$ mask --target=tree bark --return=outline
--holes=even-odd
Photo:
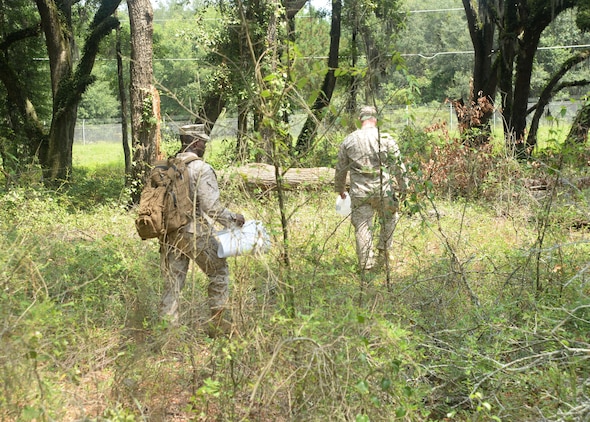
[[[482,97],[489,97],[492,101],[495,96],[497,81],[497,75],[493,70],[492,62],[495,27],[493,21],[486,16],[478,16],[478,12],[474,9],[471,0],[463,0],[463,4],[468,24],[468,27],[474,50],[473,83],[473,95],[475,98]],[[487,121],[491,116],[489,114]]]
[[[525,32],[516,61],[516,72],[514,82],[513,105],[510,120],[512,124],[513,135],[510,140],[514,144],[509,144],[509,148],[513,146],[515,154],[517,158],[525,158],[529,156],[532,151],[533,145],[527,145],[525,138],[525,134],[527,123],[527,117],[528,101],[530,94],[530,84],[533,70],[534,60],[542,30],[537,28],[533,28]]]
[[[576,145],[583,145],[587,142],[588,138],[588,132],[590,128],[590,104],[586,102],[578,112],[566,139],[565,143],[566,147],[570,147]]]
[[[51,0],[35,0],[40,14],[48,52],[51,76],[51,83],[53,98],[53,114],[46,153],[39,156],[45,181],[51,183],[66,180],[70,169],[68,165],[68,157],[71,166],[71,154],[66,153],[73,143],[73,132],[76,114],[71,109],[66,112],[63,108],[66,99],[65,92],[60,92],[60,82],[71,80],[73,73],[73,56],[75,48],[71,18],[71,2],[60,3],[61,8]],[[70,121],[73,113],[74,121]]]
[[[120,27],[117,30],[116,50],[117,60],[117,73],[118,87],[121,111],[122,148],[123,146],[125,165],[125,174],[127,180],[131,175],[131,152],[129,144],[128,127],[128,104],[124,79],[124,68],[122,59],[121,44],[121,32]]]
[[[197,117],[195,123],[205,125],[206,134],[210,134],[216,121],[219,117],[226,104],[226,100],[222,94],[224,89],[220,87],[219,91],[209,92],[204,101],[201,112]]]
[[[133,203],[138,203],[142,188],[149,174],[150,166],[160,155],[158,140],[159,136],[159,98],[158,93],[153,84],[153,46],[152,42],[153,32],[153,11],[150,0],[128,0],[131,38],[130,87],[131,124],[133,160],[131,183],[137,183],[137,188],[132,191],[131,199]]]
[[[121,0],[103,0],[94,17],[85,41],[83,53],[75,72],[73,63],[77,54],[71,16],[72,1],[35,0],[41,17],[42,27],[45,36],[50,66],[53,101],[52,118],[46,154],[39,154],[45,183],[50,186],[56,186],[70,179],[72,167],[72,150],[78,105],[83,93],[94,79],[91,74],[101,39],[118,26],[118,20],[112,16]]]
[[[346,104],[346,111],[351,117],[357,110],[357,100],[361,77],[354,72],[350,77],[348,96]],[[351,41],[351,53],[350,64],[353,69],[356,68],[358,60],[358,25],[355,21],[352,26]],[[351,131],[354,125],[353,126],[352,122],[349,128]]]
[[[546,108],[554,94],[558,91],[558,83],[571,68],[590,57],[590,50],[586,50],[578,53],[574,56],[570,57],[552,77],[543,90],[534,108],[534,114],[529,129],[529,133],[527,137],[527,145],[536,146],[537,138],[537,134],[540,120]],[[570,136],[573,134],[575,125],[582,122],[577,122],[579,114],[578,114],[570,132]],[[568,140],[570,137],[568,134]]]
[[[480,17],[470,0],[462,0],[467,19],[470,36],[474,49],[474,59],[472,85],[466,106],[464,101],[454,101],[453,104],[462,104],[468,118],[463,129],[477,129],[477,139],[472,140],[474,144],[485,144],[491,135],[490,120],[493,115],[494,109],[493,105],[498,81],[498,76],[492,61],[495,26],[491,18],[485,15]],[[460,118],[460,111],[456,106],[457,117]],[[482,103],[490,107],[481,107]]]
[[[557,2],[549,2],[552,4],[536,5],[521,1],[517,12],[519,21],[523,32],[519,42],[520,46],[516,60],[516,72],[514,81],[513,104],[509,120],[512,124],[512,136],[509,140],[508,146],[514,148],[515,157],[523,159],[527,158],[531,153],[535,145],[529,144],[525,138],[528,101],[530,94],[530,84],[534,63],[534,59],[542,32],[555,18],[558,14],[575,5],[575,0],[564,0]]]
[[[232,169],[218,171],[220,181],[227,182],[237,180],[248,188],[256,188],[264,191],[268,191],[277,189],[277,181],[275,175],[275,166],[263,163],[251,163]],[[304,189],[309,190],[321,189],[328,185],[333,184],[335,169],[326,167],[318,167],[316,168],[291,168],[281,173],[282,184],[282,188],[286,190]]]
[[[7,120],[17,139],[22,139],[22,143],[17,141],[0,143],[0,153],[5,174],[16,175],[20,166],[33,162],[34,156],[39,153],[41,145],[47,145],[47,136],[39,119],[34,105],[28,95],[26,87],[15,70],[2,53],[0,57],[0,81],[3,85],[6,92],[8,105],[7,109],[9,114]],[[29,36],[37,36],[41,29],[37,26],[35,31],[31,31],[30,35],[22,34],[23,38],[17,37],[23,39]],[[9,48],[9,42],[3,42],[0,46],[3,50]],[[16,42],[16,38],[8,36],[6,37],[11,38]]]
[[[323,119],[324,110],[329,106],[336,84],[336,79],[335,72],[338,67],[338,57],[341,33],[341,24],[342,0],[332,0],[332,10],[329,53],[328,62],[328,70],[326,74],[319,94],[311,108],[311,114],[306,120],[297,140],[296,147],[297,153],[301,155],[306,153],[310,150],[319,122]]]

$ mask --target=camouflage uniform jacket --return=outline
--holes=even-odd
[[[208,218],[219,223],[224,227],[228,227],[234,224],[236,220],[236,214],[228,210],[220,201],[220,194],[217,177],[212,167],[201,159],[192,161],[188,164],[188,168],[190,180],[190,192],[193,202],[196,206],[195,214],[197,222],[193,221],[186,226],[185,231],[199,235],[203,235],[211,232],[211,225],[207,219]],[[189,151],[177,154],[178,158],[184,159],[197,155]]]
[[[395,191],[405,191],[407,184],[405,177],[405,167],[401,160],[399,148],[396,141],[388,134],[379,132],[376,127],[368,127],[358,129],[346,137],[340,146],[335,173],[335,192],[344,192],[347,173],[350,172],[350,197],[355,198],[363,198],[379,194],[379,188],[381,184],[380,165],[383,165],[383,184],[384,192]]]

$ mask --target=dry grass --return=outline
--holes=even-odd
[[[403,215],[395,234],[395,259],[390,268],[365,279],[355,269],[354,235],[349,222],[334,213],[335,195],[328,190],[289,192],[287,198],[289,267],[284,266],[284,241],[277,201],[273,194],[245,194],[238,186],[224,185],[224,199],[232,209],[264,223],[272,235],[273,249],[263,257],[244,256],[229,260],[232,274],[231,314],[235,327],[230,337],[211,340],[205,334],[203,324],[206,317],[205,277],[198,271],[191,272],[183,296],[181,328],[165,328],[156,318],[161,285],[156,242],[141,242],[133,231],[133,213],[116,206],[77,208],[46,197],[15,193],[3,197],[3,226],[0,286],[0,376],[5,384],[0,393],[0,420],[12,420],[291,421],[399,420],[412,421],[441,420],[454,413],[454,420],[531,420],[543,413],[550,420],[588,402],[584,377],[588,375],[587,304],[589,293],[586,275],[588,248],[585,233],[567,227],[567,217],[557,200],[545,215],[545,199],[499,189],[492,203],[439,199],[424,202],[421,214]],[[578,200],[575,207],[587,210],[585,200]],[[543,290],[535,289],[541,279]]]

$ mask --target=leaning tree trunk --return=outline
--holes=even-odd
[[[149,173],[149,169],[160,153],[158,144],[159,134],[159,99],[157,91],[153,85],[153,71],[152,66],[153,52],[152,48],[153,22],[153,11],[150,0],[128,0],[131,38],[130,85],[131,125],[133,156],[133,162],[131,183],[137,183],[137,189],[133,189],[131,199],[133,203],[138,203],[142,187]]]
[[[544,88],[535,106],[534,113],[529,129],[529,133],[527,139],[527,145],[536,145],[537,139],[537,134],[541,117],[554,94],[562,88],[569,86],[578,86],[588,84],[588,80],[558,84],[569,70],[579,63],[590,57],[590,50],[586,50],[580,52],[566,60],[555,74],[551,78]],[[584,118],[578,114],[569,134],[578,137],[575,133],[576,129],[576,125],[583,123]],[[578,118],[582,119],[577,122]],[[586,134],[582,137],[586,138]]]
[[[121,30],[119,26],[116,33],[116,45],[117,67],[117,75],[119,96],[121,108],[122,145],[124,154],[126,180],[131,176],[131,153],[129,145],[128,128],[128,104],[123,73],[124,75],[124,68],[122,59],[121,44]]]
[[[355,73],[357,72],[352,72],[350,79],[347,102],[346,103],[346,110],[347,114],[352,116],[357,110],[357,100],[360,83],[360,76]],[[353,69],[355,69],[357,65],[358,59],[358,31],[357,26],[358,25],[354,24],[351,36],[351,55],[350,64]],[[352,129],[352,123],[350,129]]]
[[[514,40],[512,45],[518,45],[511,106],[508,111],[505,107],[503,117],[507,124],[505,132],[508,149],[514,148],[515,157],[523,159],[529,157],[535,145],[527,143],[525,136],[527,126],[528,102],[530,91],[530,85],[535,56],[541,35],[545,29],[559,14],[575,5],[575,0],[562,0],[549,2],[543,6],[534,2],[506,2],[509,11],[506,15],[503,37],[510,37]]]
[[[318,123],[322,120],[325,109],[329,106],[336,84],[336,80],[335,71],[338,67],[338,59],[341,31],[341,22],[342,0],[332,0],[332,10],[329,53],[328,60],[328,70],[326,74],[319,94],[311,108],[312,115],[307,118],[297,140],[296,149],[299,154],[304,154],[308,152],[312,145],[312,141],[317,130]]]

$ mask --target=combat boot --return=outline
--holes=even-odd
[[[394,262],[394,256],[392,251],[390,250],[378,249],[377,266],[380,268],[385,268],[386,266],[386,261],[389,265],[390,269]]]
[[[224,310],[212,312],[212,316],[207,325],[208,334],[210,338],[216,338],[222,336],[228,336],[232,331],[232,325],[230,321],[224,318]]]

